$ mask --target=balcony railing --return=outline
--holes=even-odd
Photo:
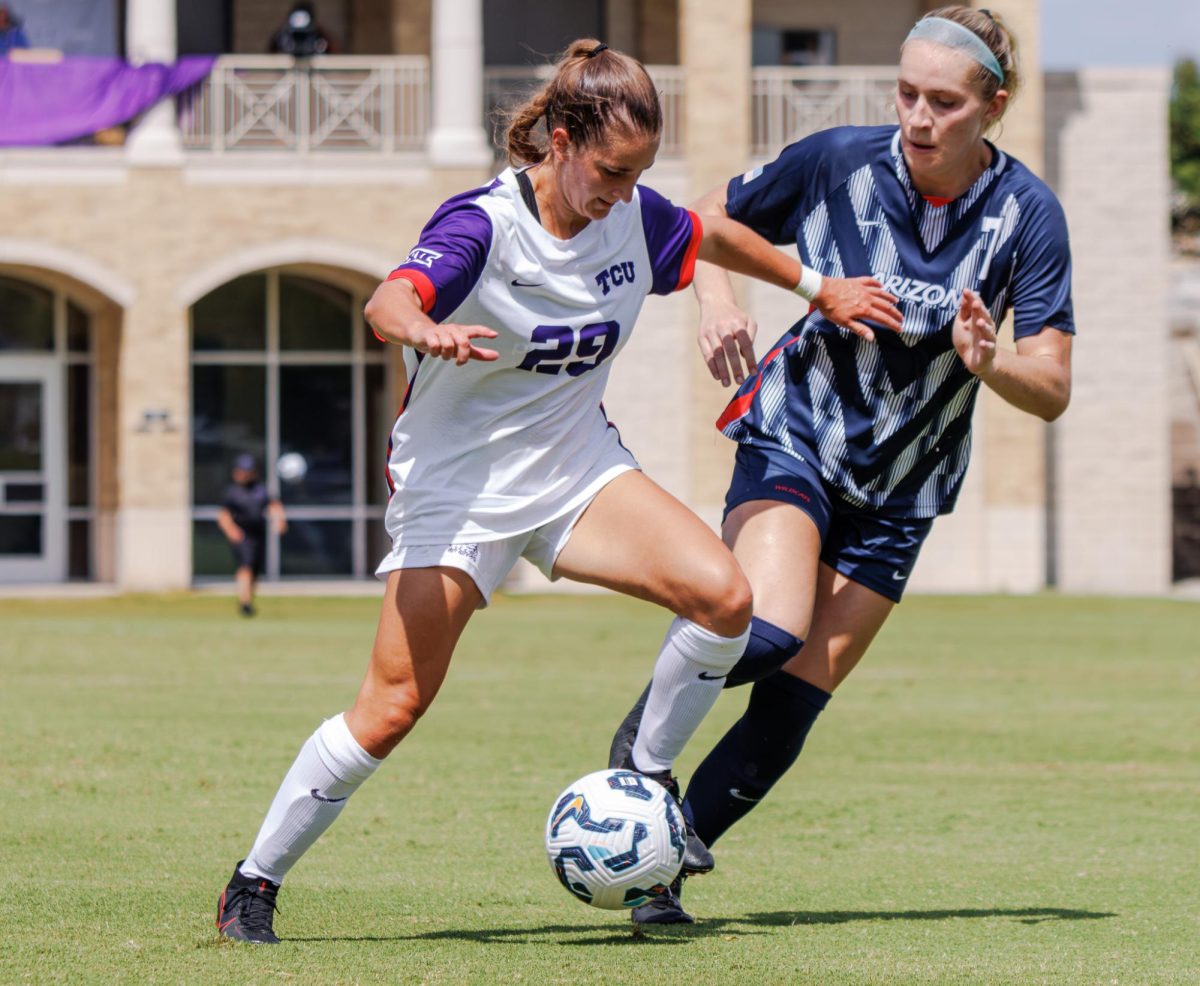
[[[219,154],[253,151],[285,152],[294,154],[355,152],[376,155],[423,151],[430,123],[429,59],[421,56],[326,56],[299,63],[287,56],[222,56],[207,80],[179,98],[180,124],[185,148]],[[813,68],[755,68],[752,77],[752,154],[756,157],[773,156],[782,146],[818,130],[845,124],[868,125],[895,121],[891,96],[896,77],[892,68],[842,66]],[[498,147],[502,138],[506,112],[530,95],[553,71],[548,67],[492,67],[485,70],[483,98],[487,125]],[[664,124],[660,158],[681,158],[685,152],[684,69],[678,65],[647,66],[663,100]]]
[[[485,69],[485,112],[486,122],[494,144],[500,154],[507,122],[507,113],[533,94],[552,74],[553,66],[537,67],[507,66],[495,66]],[[678,65],[647,65],[647,70],[659,92],[663,107],[664,127],[659,150],[659,158],[678,158],[684,154],[684,70]]]
[[[184,147],[221,154],[246,151],[323,152],[363,152],[385,155],[400,151],[422,151],[429,123],[429,59],[419,56],[326,56],[299,63],[288,56],[222,56],[205,82],[184,94],[179,101],[180,125]]]
[[[892,93],[896,80],[895,69],[857,66],[789,68],[760,67],[753,70],[752,91],[752,154],[756,157],[772,157],[785,145],[817,131],[841,125],[874,125],[896,122]]]

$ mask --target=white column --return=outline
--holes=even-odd
[[[126,27],[126,44],[128,60],[135,65],[151,62],[174,63],[177,53],[176,30],[176,0],[127,0]],[[144,114],[127,139],[126,152],[131,163],[147,166],[178,166],[183,161],[182,146],[176,118],[174,99],[166,98],[161,100]]]
[[[482,0],[432,0],[431,45],[433,106],[432,125],[428,140],[431,163],[437,166],[462,167],[486,167],[492,163],[493,156],[483,122],[483,35]]]

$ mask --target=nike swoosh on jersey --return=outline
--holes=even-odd
[[[902,581],[907,579],[907,575],[904,574],[898,571],[894,571],[891,576],[893,580],[898,581]]]
[[[525,282],[518,279],[514,279],[510,282],[512,287],[519,287],[528,288],[544,286],[544,282]]]
[[[340,798],[327,798],[320,794],[318,789],[314,788],[310,792],[311,797],[322,802],[333,804],[341,803],[347,800],[348,796]]]

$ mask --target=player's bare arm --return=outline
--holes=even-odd
[[[715,262],[697,264],[694,285],[701,307],[698,343],[711,375],[725,387],[732,380],[739,384],[757,367],[753,344],[757,329],[756,323],[738,306],[726,268],[776,282],[727,261],[706,256],[703,244],[699,258]],[[874,331],[867,321],[894,331],[901,331],[902,316],[895,304],[896,299],[873,277],[824,278],[811,302],[826,318],[870,340],[874,339]],[[765,245],[775,254],[784,255],[741,224],[728,219],[723,186],[717,186],[693,205],[705,226],[705,239],[727,237],[726,243],[738,249],[751,242]],[[796,281],[778,285],[794,289],[803,269],[795,261]]]
[[[239,543],[245,539],[245,532],[237,525],[228,509],[222,508],[218,514],[217,519],[217,523],[219,528],[228,541],[232,543]]]
[[[422,353],[462,365],[470,360],[493,361],[499,357],[496,351],[477,347],[471,340],[496,338],[497,332],[485,326],[433,322],[422,310],[419,297],[411,283],[402,278],[381,283],[364,309],[364,316],[378,336],[391,343],[408,346]]]
[[[966,290],[953,329],[954,344],[965,366],[1008,403],[1048,421],[1053,421],[1065,411],[1070,399],[1072,335],[1047,326],[1035,335],[1018,338],[1015,353],[996,346],[996,327],[985,305],[974,291]]]

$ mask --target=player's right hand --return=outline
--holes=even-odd
[[[498,336],[497,331],[482,325],[462,325],[450,323],[430,323],[417,338],[410,340],[410,345],[419,352],[448,361],[453,361],[461,367],[470,360],[491,361],[498,359],[499,353],[495,350],[480,348],[471,343],[473,339],[492,339]]]
[[[756,322],[734,304],[724,301],[710,301],[701,305],[700,322],[697,341],[710,374],[726,388],[732,379],[740,386],[747,375],[755,372],[757,364],[753,345],[757,330]]]
[[[872,277],[861,276],[850,278],[825,277],[813,303],[825,318],[870,341],[874,340],[874,330],[863,321],[867,320],[898,333],[902,328],[902,314],[895,304],[897,298],[885,290],[880,282]]]

